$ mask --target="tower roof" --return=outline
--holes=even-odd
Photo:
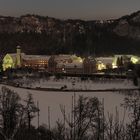
[[[19,46],[17,46],[17,49],[21,49],[21,47]]]

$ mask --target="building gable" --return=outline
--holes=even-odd
[[[5,70],[9,68],[15,68],[16,58],[13,58],[15,57],[9,54],[5,54],[7,55],[3,58],[3,70]]]

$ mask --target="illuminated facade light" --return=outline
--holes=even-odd
[[[84,61],[81,59],[79,59],[79,62],[82,63]]]
[[[3,66],[2,64],[3,68],[4,71],[9,68],[15,68],[16,62],[13,57],[8,54],[4,57],[3,62]]]
[[[114,63],[112,63],[112,68],[114,69],[119,67]]]
[[[104,65],[104,64],[100,62],[100,63],[97,64],[97,69],[100,70],[106,69],[106,65]]]
[[[137,64],[139,62],[139,58],[134,56],[132,58],[131,56],[131,61],[133,64]]]

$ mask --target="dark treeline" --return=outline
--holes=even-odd
[[[0,53],[2,54],[6,54],[7,52],[12,53],[10,52],[14,53],[16,50],[16,46],[19,45],[21,46],[23,52],[29,54],[51,55],[54,54],[72,54],[74,53],[78,55],[94,55],[98,56],[101,55],[103,56],[117,54],[139,54],[140,50],[139,47],[140,41],[126,38],[122,37],[120,37],[110,32],[108,32],[104,29],[103,29],[99,31],[99,29],[94,27],[94,29],[88,30],[84,33],[80,33],[77,31],[73,31],[69,32],[66,30],[65,36],[66,38],[64,40],[64,33],[58,33],[60,34],[54,33],[49,34],[45,33],[40,33],[42,34],[36,33],[18,33],[10,34],[4,33],[0,34]]]
[[[60,105],[60,109],[63,115],[63,119],[57,121],[54,127],[51,126],[50,115],[50,107],[46,108],[48,111],[48,125],[39,125],[39,114],[40,116],[39,104],[35,105],[35,103],[31,94],[28,95],[26,99],[22,101],[17,93],[3,86],[0,93],[0,139],[3,140],[139,140],[140,138],[140,99],[139,95],[135,96],[131,96],[127,97],[122,105],[126,112],[127,108],[130,121],[125,124],[124,121],[126,115],[124,112],[124,117],[121,121],[119,118],[119,112],[116,107],[116,114],[110,114],[109,112],[107,117],[105,117],[104,104],[104,100],[100,101],[95,97],[89,98],[91,97],[85,97],[81,96],[77,98],[75,94],[72,97],[71,110],[67,115],[65,105]],[[38,127],[33,126],[32,121],[34,117],[38,117]]]

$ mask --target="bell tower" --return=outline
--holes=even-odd
[[[16,60],[17,63],[16,64],[19,69],[21,66],[21,48],[22,47],[18,46],[17,47]]]

